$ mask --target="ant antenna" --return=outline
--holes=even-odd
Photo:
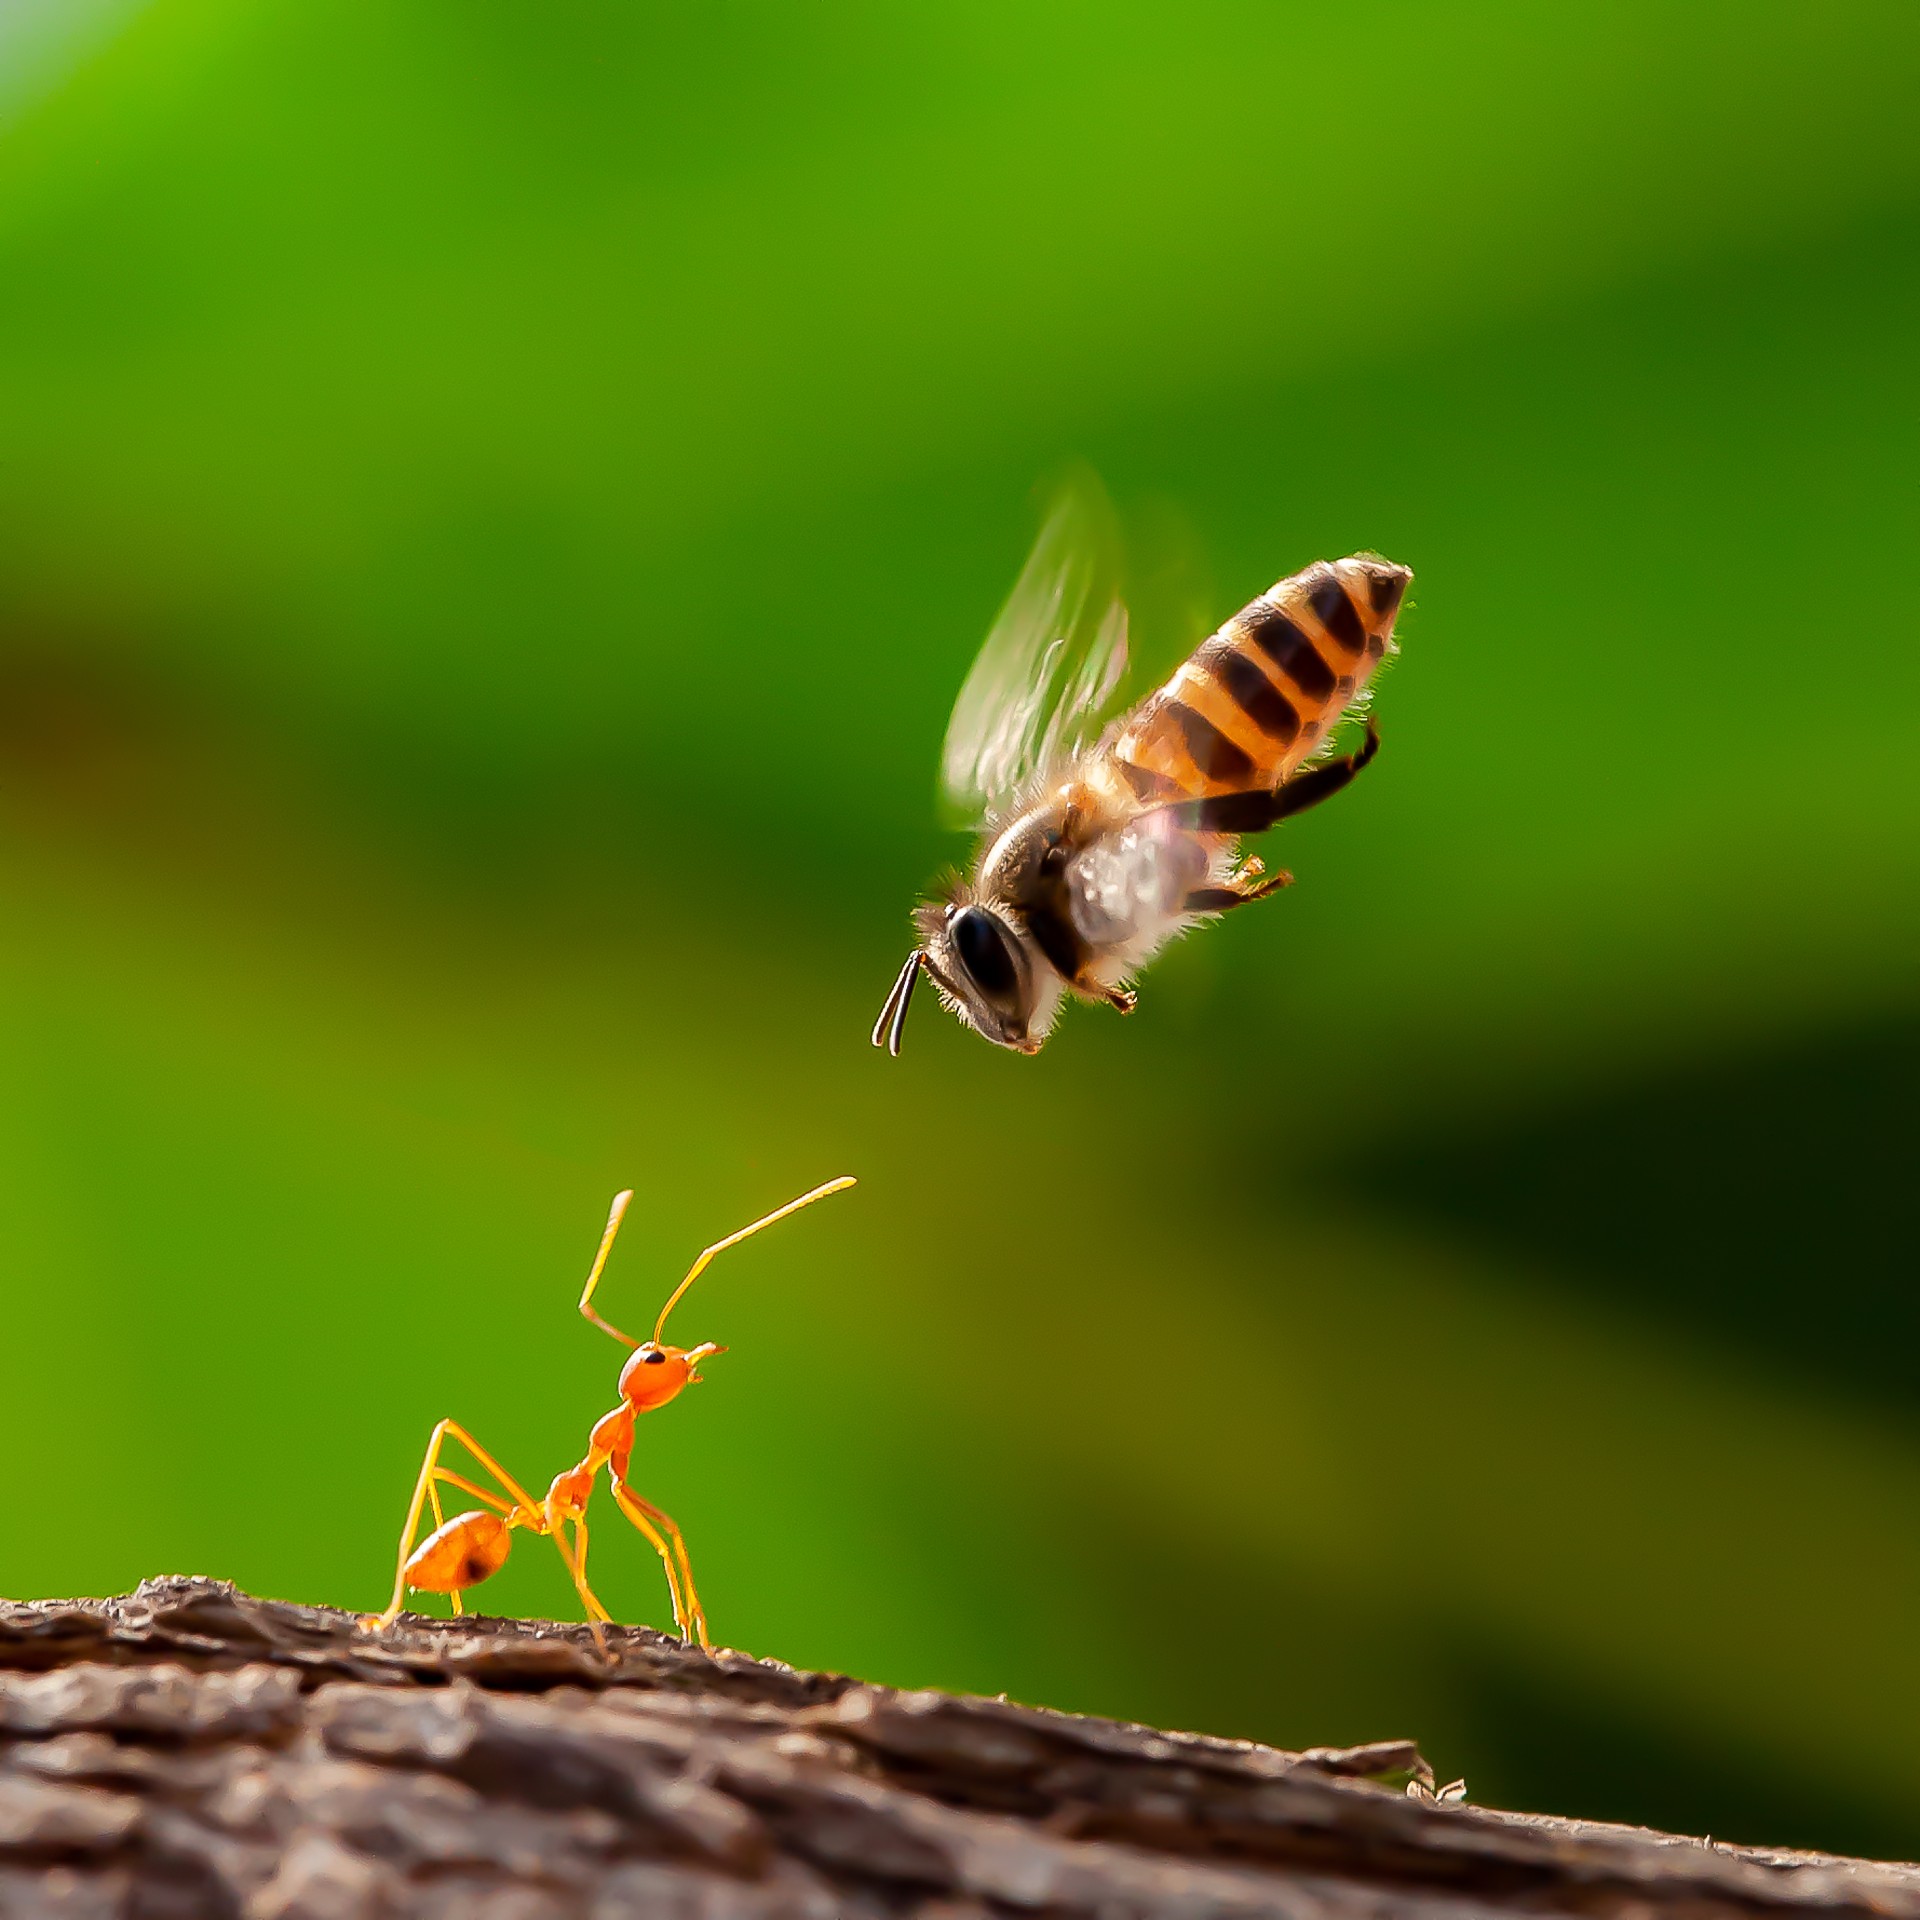
[[[599,1248],[579,1302],[579,1310],[584,1317],[630,1348],[636,1348],[641,1344],[605,1320],[589,1304],[598,1284],[626,1210],[633,1197],[633,1190],[622,1190],[614,1198]]]
[[[767,1227],[833,1193],[852,1187],[856,1182],[853,1177],[843,1176],[817,1187],[704,1250],[662,1308],[651,1337],[651,1344],[659,1346],[667,1318],[673,1308],[714,1257]],[[609,1241],[617,1222],[617,1213],[621,1203],[616,1201],[616,1218],[609,1223]]]
[[[905,1020],[914,989],[927,959],[924,949],[916,948],[909,956],[895,980],[872,1031],[871,1040],[875,1047],[886,1046],[891,1056],[897,1058],[900,1053]]]

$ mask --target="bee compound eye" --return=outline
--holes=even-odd
[[[956,956],[984,997],[997,1005],[1011,1007],[1017,996],[1018,973],[1009,938],[999,919],[981,907],[971,906],[959,910],[950,924],[949,933]]]

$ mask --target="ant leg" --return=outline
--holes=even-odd
[[[439,1531],[446,1523],[439,1493],[438,1474],[427,1484],[435,1532]],[[453,1616],[457,1618],[463,1617],[464,1607],[461,1593],[456,1589],[449,1594]]]
[[[398,1548],[394,1586],[389,1605],[383,1613],[364,1620],[362,1624],[378,1629],[390,1626],[404,1607],[406,1564],[418,1529],[423,1505],[432,1486],[440,1448],[452,1423],[443,1419],[434,1428],[419,1472]]]
[[[597,1649],[604,1658],[609,1654],[602,1621],[610,1617],[591,1592],[585,1580],[584,1561],[584,1528],[577,1520],[575,1524],[576,1538],[575,1546],[570,1549],[565,1536],[564,1525],[556,1526],[551,1536],[588,1614],[588,1621]]]
[[[454,1470],[442,1466],[436,1469],[435,1480],[457,1487],[504,1516],[515,1511],[513,1504],[488,1491]],[[438,1516],[438,1504],[436,1500],[435,1511]]]
[[[450,1419],[443,1419],[433,1429],[412,1495],[397,1554],[395,1581],[389,1605],[382,1614],[367,1617],[363,1624],[375,1631],[390,1626],[404,1607],[406,1567],[425,1508],[430,1500],[437,1518],[440,1510],[436,1483],[442,1480],[462,1487],[509,1516],[518,1510],[537,1531],[544,1531],[544,1518],[538,1505],[462,1426]],[[439,1465],[439,1454],[448,1436],[458,1440],[513,1498],[513,1507],[482,1491],[464,1476]]]
[[[684,1639],[691,1635],[690,1618],[683,1598],[678,1571],[667,1539],[633,1503],[622,1483],[615,1480],[612,1484],[615,1500],[623,1512],[654,1548],[660,1560],[668,1586],[675,1628]]]
[[[612,1616],[586,1583],[586,1574],[589,1536],[586,1520],[583,1516],[575,1519],[573,1545],[579,1577],[578,1585],[581,1599],[591,1618],[597,1618],[604,1622],[611,1622]]]
[[[643,1498],[621,1480],[611,1482],[616,1502],[634,1525],[653,1542],[667,1572],[670,1588],[674,1590],[675,1618],[683,1637],[695,1637],[704,1650],[712,1651],[704,1614],[699,1602],[683,1533],[676,1522],[663,1510]],[[673,1546],[670,1559],[663,1533]],[[683,1608],[679,1590],[683,1585],[686,1598]],[[678,1564],[679,1582],[675,1581],[675,1560]]]
[[[669,1590],[675,1628],[685,1637],[689,1634],[690,1613],[683,1595],[682,1584],[667,1539],[636,1505],[638,1497],[631,1494],[624,1481],[631,1454],[628,1447],[617,1452],[608,1461],[608,1483],[615,1499],[623,1512],[654,1548],[659,1557]]]

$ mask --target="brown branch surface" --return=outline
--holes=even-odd
[[[1028,1916],[1461,1920],[1497,1913],[1712,1917],[1780,1912],[1920,1916],[1920,1869],[1720,1845],[1622,1828],[1423,1803],[1403,1789],[1426,1768],[1410,1742],[1298,1753],[934,1692],[906,1693],[727,1653],[711,1658],[645,1628],[614,1629],[603,1661],[584,1627],[475,1618],[449,1623],[410,1616],[378,1637],[338,1610],[256,1600],[214,1581],[167,1578],[116,1600],[0,1605],[0,1915],[263,1920],[615,1920]]]

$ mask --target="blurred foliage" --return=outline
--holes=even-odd
[[[1908,1197],[1920,1079],[1920,655],[1908,606],[1920,413],[1920,14],[1905,4],[1336,7],[506,8],[153,0],[0,36],[0,1273],[1,1591],[105,1591],[176,1568],[351,1606],[376,1603],[426,1430],[453,1412],[537,1485],[610,1402],[618,1354],[571,1311],[611,1191],[638,1187],[607,1309],[643,1319],[702,1242],[834,1172],[864,1184],[716,1265],[675,1325],[731,1344],[706,1390],[643,1428],[642,1485],[683,1519],[721,1636],[792,1660],[1303,1743],[1411,1732],[1480,1799],[1913,1855],[1907,1736],[1920,1708],[1920,1455]],[[948,702],[1026,547],[1037,481],[1072,454],[1104,471],[1146,561],[1145,649],[1171,659],[1200,599],[1212,619],[1315,555],[1376,547],[1418,569],[1376,772],[1283,839],[1296,890],[1168,956],[1131,1023],[1076,1013],[1037,1063],[994,1054],[924,1007],[897,1065],[864,1044],[919,886],[944,858],[930,787]],[[620,1614],[660,1619],[665,1594],[641,1543],[599,1527],[598,1583]],[[556,1557],[529,1543],[486,1596],[504,1611],[570,1607]]]

